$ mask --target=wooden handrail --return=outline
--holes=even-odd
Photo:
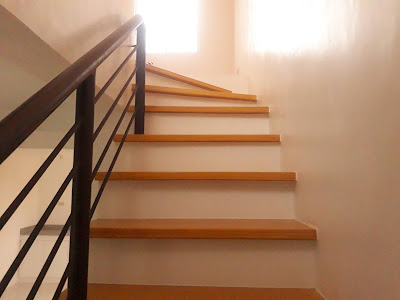
[[[0,122],[0,164],[46,120],[89,75],[93,74],[100,64],[122,44],[143,22],[142,16],[136,15],[78,60],[25,102],[12,112]]]

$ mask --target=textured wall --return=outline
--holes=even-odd
[[[298,171],[299,180],[296,191],[296,212],[299,219],[319,228],[319,238],[317,256],[318,276],[318,286],[328,299],[400,299],[400,233],[399,203],[400,161],[399,114],[400,108],[400,2],[395,0],[373,1],[299,1],[265,1],[265,15],[279,14],[279,19],[265,24],[266,28],[255,28],[247,5],[251,2],[239,0],[237,6],[245,9],[237,11],[237,22],[247,24],[250,29],[243,34],[243,29],[237,29],[237,41],[250,40],[249,49],[238,47],[236,63],[250,79],[251,90],[259,93],[272,108],[271,119],[271,131],[283,133],[282,154],[282,165],[285,169]],[[255,52],[253,33],[264,30],[265,51]],[[323,34],[317,36],[312,26],[308,28],[296,22],[318,20]],[[287,33],[298,42],[282,49],[282,41],[288,38]],[[300,5],[304,6],[297,10],[293,20],[293,8]],[[274,33],[283,34],[278,40]]]

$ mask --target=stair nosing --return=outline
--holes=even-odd
[[[275,134],[239,135],[234,135],[230,134],[226,135],[209,135],[205,134],[193,135],[171,135],[167,134],[163,135],[154,135],[156,134],[148,135],[139,135],[131,134],[127,136],[125,142],[188,142],[231,142],[246,143],[257,142],[280,143],[281,139],[280,135]],[[120,134],[116,134],[114,138],[114,142],[121,142],[124,135]]]
[[[195,106],[146,106],[146,113],[162,113],[185,114],[211,114],[234,115],[269,115],[270,111],[269,107],[260,107],[262,106],[254,107],[217,107]],[[136,107],[130,106],[127,112],[134,112]]]
[[[139,239],[143,238],[158,239],[251,239],[274,240],[317,240],[317,233],[316,229],[303,223],[293,219],[116,219],[112,220],[102,219],[92,221],[90,234],[92,238],[113,238],[122,239],[126,238]]]
[[[176,88],[161,86],[146,85],[145,90],[146,93],[150,93],[170,95],[177,96],[189,97],[215,99],[223,100],[240,101],[253,102],[257,102],[257,96],[248,94],[241,94],[226,92],[219,92],[203,90],[188,89],[180,88]],[[136,86],[134,83],[132,86],[132,90],[136,90]]]
[[[109,178],[110,181],[181,181],[185,180],[190,181],[249,181],[282,181],[297,182],[297,176],[296,172],[112,172]],[[105,178],[107,172],[98,172],[95,178],[96,180],[101,181]]]

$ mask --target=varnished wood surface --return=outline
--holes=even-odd
[[[167,78],[184,83],[201,88],[211,91],[224,92],[231,92],[230,90],[224,89],[220,87],[209,84],[192,78],[175,73],[155,66],[146,64],[146,71]]]
[[[126,142],[241,142],[245,143],[250,142],[280,142],[280,135],[136,135],[132,134],[127,136]],[[114,139],[115,142],[122,142],[123,135],[117,134]]]
[[[146,112],[153,113],[181,113],[204,114],[269,114],[270,110],[268,107],[205,107],[183,106],[146,106]],[[134,106],[130,106],[128,110],[130,112],[134,112],[135,110]]]
[[[112,172],[109,180],[114,181],[147,180],[217,180],[240,181],[296,181],[296,172]],[[99,172],[96,176],[96,180],[100,181],[104,180],[106,173],[104,172]]]
[[[146,85],[146,92],[149,93],[163,94],[170,95],[179,96],[196,97],[214,99],[219,99],[232,100],[247,101],[256,102],[258,98],[254,95],[242,94],[238,94],[226,92],[219,92],[189,89],[175,88],[149,85]],[[132,86],[133,91],[136,87],[134,83]]]
[[[88,290],[88,300],[324,300],[315,289],[271,289],[249,288],[229,288],[207,287],[186,287],[164,286],[145,286],[123,285],[106,285],[90,284]],[[61,300],[66,300],[66,293],[62,293]]]
[[[121,238],[174,239],[256,239],[279,240],[316,240],[316,230],[304,224],[292,219],[267,219],[261,220],[239,219],[118,219],[112,220],[101,219],[91,221],[90,238]]]

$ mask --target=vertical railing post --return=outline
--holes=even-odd
[[[82,121],[75,135],[74,156],[74,167],[76,172],[73,183],[72,202],[71,214],[72,218],[70,240],[70,256],[69,261],[71,272],[68,279],[68,300],[87,300],[89,242],[90,216],[92,173],[93,141],[94,113],[95,81],[95,74],[92,74],[80,85],[77,91],[76,106],[76,122]]]
[[[137,45],[138,45],[136,62],[137,66],[136,83],[137,88],[135,102],[135,134],[144,134],[145,118],[145,85],[146,63],[146,32],[145,25],[143,24],[137,29]]]

